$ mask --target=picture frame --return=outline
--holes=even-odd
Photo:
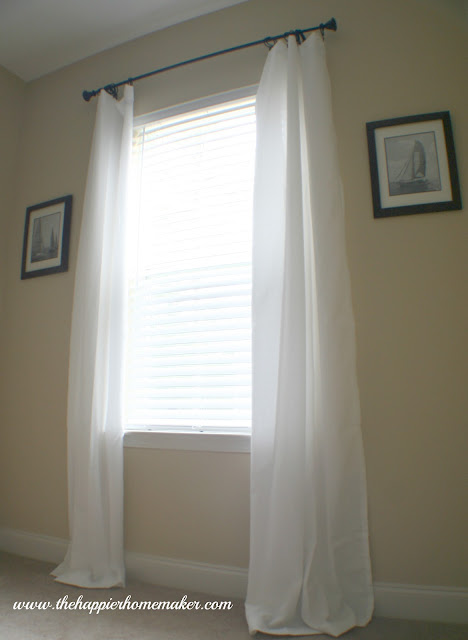
[[[402,117],[366,123],[374,217],[375,218],[454,210],[460,210],[462,206],[453,136],[449,111],[438,112]]]
[[[25,279],[67,271],[68,265],[72,204],[72,196],[68,195],[28,207],[26,211],[23,245],[21,279]]]

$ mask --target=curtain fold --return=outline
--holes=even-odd
[[[251,547],[246,613],[250,632],[296,635],[326,633],[336,637],[353,627],[366,625],[373,613],[373,596],[368,541],[366,486],[355,357],[355,335],[345,243],[344,212],[324,45],[319,33],[314,33],[299,47],[293,37],[276,44],[268,56],[257,96],[257,151],[254,206],[253,289],[253,418],[251,462]]]
[[[67,425],[68,429],[68,485],[70,542],[65,559],[54,571],[57,581],[82,587],[100,587],[123,586],[125,581],[123,542],[123,429],[122,393],[126,314],[126,238],[125,227],[133,121],[133,88],[126,85],[123,98],[119,103],[102,90],[99,98],[84,203],[77,262],[71,332]]]

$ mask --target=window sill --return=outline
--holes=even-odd
[[[124,435],[124,447],[135,448],[168,449],[176,450],[222,452],[243,453],[250,453],[250,435],[246,434],[218,433],[167,432],[155,431],[131,431],[126,431]]]

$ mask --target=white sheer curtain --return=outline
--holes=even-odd
[[[126,311],[125,260],[125,214],[133,122],[133,88],[126,85],[123,99],[119,103],[103,91],[99,96],[84,204],[77,263],[73,309],[69,373],[68,412],[68,475],[70,542],[66,558],[53,572],[58,581],[83,587],[107,587],[123,585],[125,580],[123,545],[123,447],[122,397],[123,359]]]
[[[374,609],[368,542],[366,487],[355,358],[355,337],[345,245],[343,200],[332,117],[329,81],[322,38],[317,31],[299,47],[291,36],[287,45],[280,41],[269,54],[257,96],[257,155],[254,218],[253,368],[253,419],[251,493],[251,554],[246,611],[250,632],[298,635],[325,633],[335,636],[368,622]]]

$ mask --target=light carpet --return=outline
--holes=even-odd
[[[68,602],[75,602],[82,596],[81,603],[117,601],[122,603],[130,596],[129,602],[179,602],[187,595],[187,601],[198,601],[203,605],[207,602],[228,600],[223,598],[174,590],[130,580],[124,589],[97,590],[80,589],[57,583],[49,574],[54,565],[0,552],[0,640],[246,640],[250,638],[245,620],[243,601],[233,600],[233,609],[224,611],[188,610],[104,610],[99,613],[89,613],[88,609],[74,610],[59,610],[50,608],[46,610],[18,610],[13,608],[14,602],[50,602],[54,607],[61,598],[68,597]],[[376,617],[366,628],[353,630],[342,636],[346,640],[468,640],[468,626],[384,619]],[[322,635],[306,636],[321,640],[330,637]],[[274,638],[259,633],[256,638]]]

